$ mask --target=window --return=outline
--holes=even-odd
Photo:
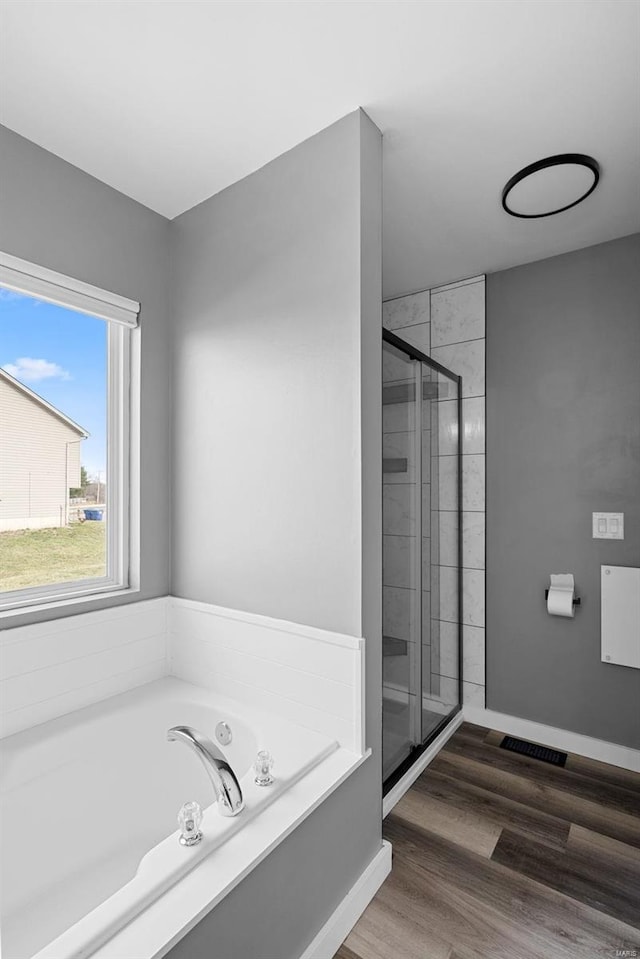
[[[14,610],[39,604],[73,600],[137,586],[137,560],[130,543],[137,538],[131,512],[136,514],[138,490],[131,480],[132,442],[137,435],[130,411],[136,384],[139,304],[0,252],[0,610]]]

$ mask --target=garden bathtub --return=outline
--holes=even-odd
[[[9,737],[0,744],[2,767],[2,949],[5,959],[85,959],[143,911],[248,823],[255,823],[261,813],[339,747],[326,736],[250,710],[233,701],[223,700],[205,689],[171,678],[165,678]],[[213,740],[216,724],[223,719],[232,728],[233,740],[223,751],[241,783],[246,807],[237,817],[223,818],[217,810],[209,777],[196,756],[181,744],[166,741],[166,730],[173,725],[191,725]],[[196,799],[205,811],[202,842],[188,849],[178,844],[177,815],[182,803]],[[253,762],[259,748],[268,748],[276,760],[274,785],[261,788],[254,783]]]

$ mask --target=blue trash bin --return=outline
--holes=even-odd
[[[103,521],[103,510],[97,509],[85,509],[84,512],[85,520],[96,521]]]

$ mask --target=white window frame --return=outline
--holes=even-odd
[[[140,356],[139,303],[0,251],[0,287],[40,299],[107,321],[107,474],[106,478],[107,556],[107,573],[101,577],[0,592],[0,617],[31,609],[41,609],[139,590],[139,370]]]

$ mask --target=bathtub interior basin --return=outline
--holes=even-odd
[[[2,885],[2,949],[6,959],[26,959],[36,955],[44,959],[83,959],[205,856],[215,856],[215,848],[337,748],[337,744],[321,734],[279,721],[175,678],[165,678],[8,738],[0,744],[2,835],[1,875]],[[221,749],[241,783],[247,808],[236,818],[223,818],[215,807],[211,782],[199,759],[181,743],[166,741],[166,730],[175,725],[191,725],[213,740],[215,727],[222,719],[232,728],[232,742]],[[178,844],[177,815],[182,803],[194,799],[205,809],[204,842],[188,850]],[[269,749],[276,761],[274,785],[262,789],[254,784],[253,762],[260,747]]]

